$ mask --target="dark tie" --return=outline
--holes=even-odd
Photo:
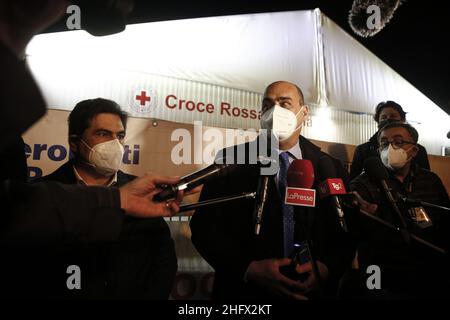
[[[285,197],[287,182],[287,172],[289,165],[289,153],[287,152],[280,153],[280,158],[279,182],[278,184],[282,203],[283,225],[284,252],[284,257],[289,257],[293,249],[294,241],[294,209],[292,205],[285,204]]]

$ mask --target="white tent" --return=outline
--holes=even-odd
[[[70,110],[79,100],[100,96],[118,101],[131,115],[187,123],[200,120],[207,126],[234,128],[259,128],[258,112],[262,93],[266,85],[277,80],[287,80],[298,84],[304,91],[305,99],[313,108],[312,126],[305,129],[305,136],[316,139],[351,144],[363,143],[377,130],[370,116],[379,101],[393,100],[401,104],[408,113],[407,119],[419,130],[420,142],[433,154],[440,154],[442,148],[447,142],[446,138],[450,117],[429,99],[340,28],[332,21],[317,10],[242,15],[181,20],[130,25],[123,33],[100,38],[92,37],[83,31],[65,32],[36,36],[27,48],[28,62],[51,108]]]

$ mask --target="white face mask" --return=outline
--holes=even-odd
[[[92,148],[85,142],[81,139],[80,139],[87,148],[89,148],[88,164],[92,165],[97,172],[102,175],[106,176],[110,176],[116,173],[119,169],[123,156],[124,152],[124,148],[118,139],[111,140],[106,142],[99,143]]]
[[[388,168],[395,171],[396,170],[403,168],[407,163],[409,161],[407,152],[412,148],[412,147],[407,151],[402,148],[394,149],[390,143],[389,147],[381,151],[380,156],[381,159],[384,165]]]
[[[297,115],[303,110],[304,106],[295,114],[292,112],[276,104],[269,110],[264,113],[261,117],[261,128],[263,129],[272,130],[273,134],[281,141],[288,139],[296,130],[302,126],[301,123],[297,128]]]

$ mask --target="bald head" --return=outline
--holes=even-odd
[[[264,91],[264,96],[266,96],[267,91],[273,87],[274,86],[291,86],[295,88],[298,94],[298,97],[301,105],[305,104],[304,103],[304,96],[302,90],[297,85],[287,81],[276,81],[267,86],[265,92]]]
[[[294,84],[286,81],[277,81],[269,85],[265,90],[262,105],[262,113],[272,108],[276,104],[281,106],[296,113],[304,103],[303,94],[300,88]]]

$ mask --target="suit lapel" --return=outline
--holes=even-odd
[[[74,184],[76,183],[76,179],[75,174],[73,168],[73,163],[70,161],[68,161],[54,172],[47,177],[48,180],[55,181],[66,184]]]

